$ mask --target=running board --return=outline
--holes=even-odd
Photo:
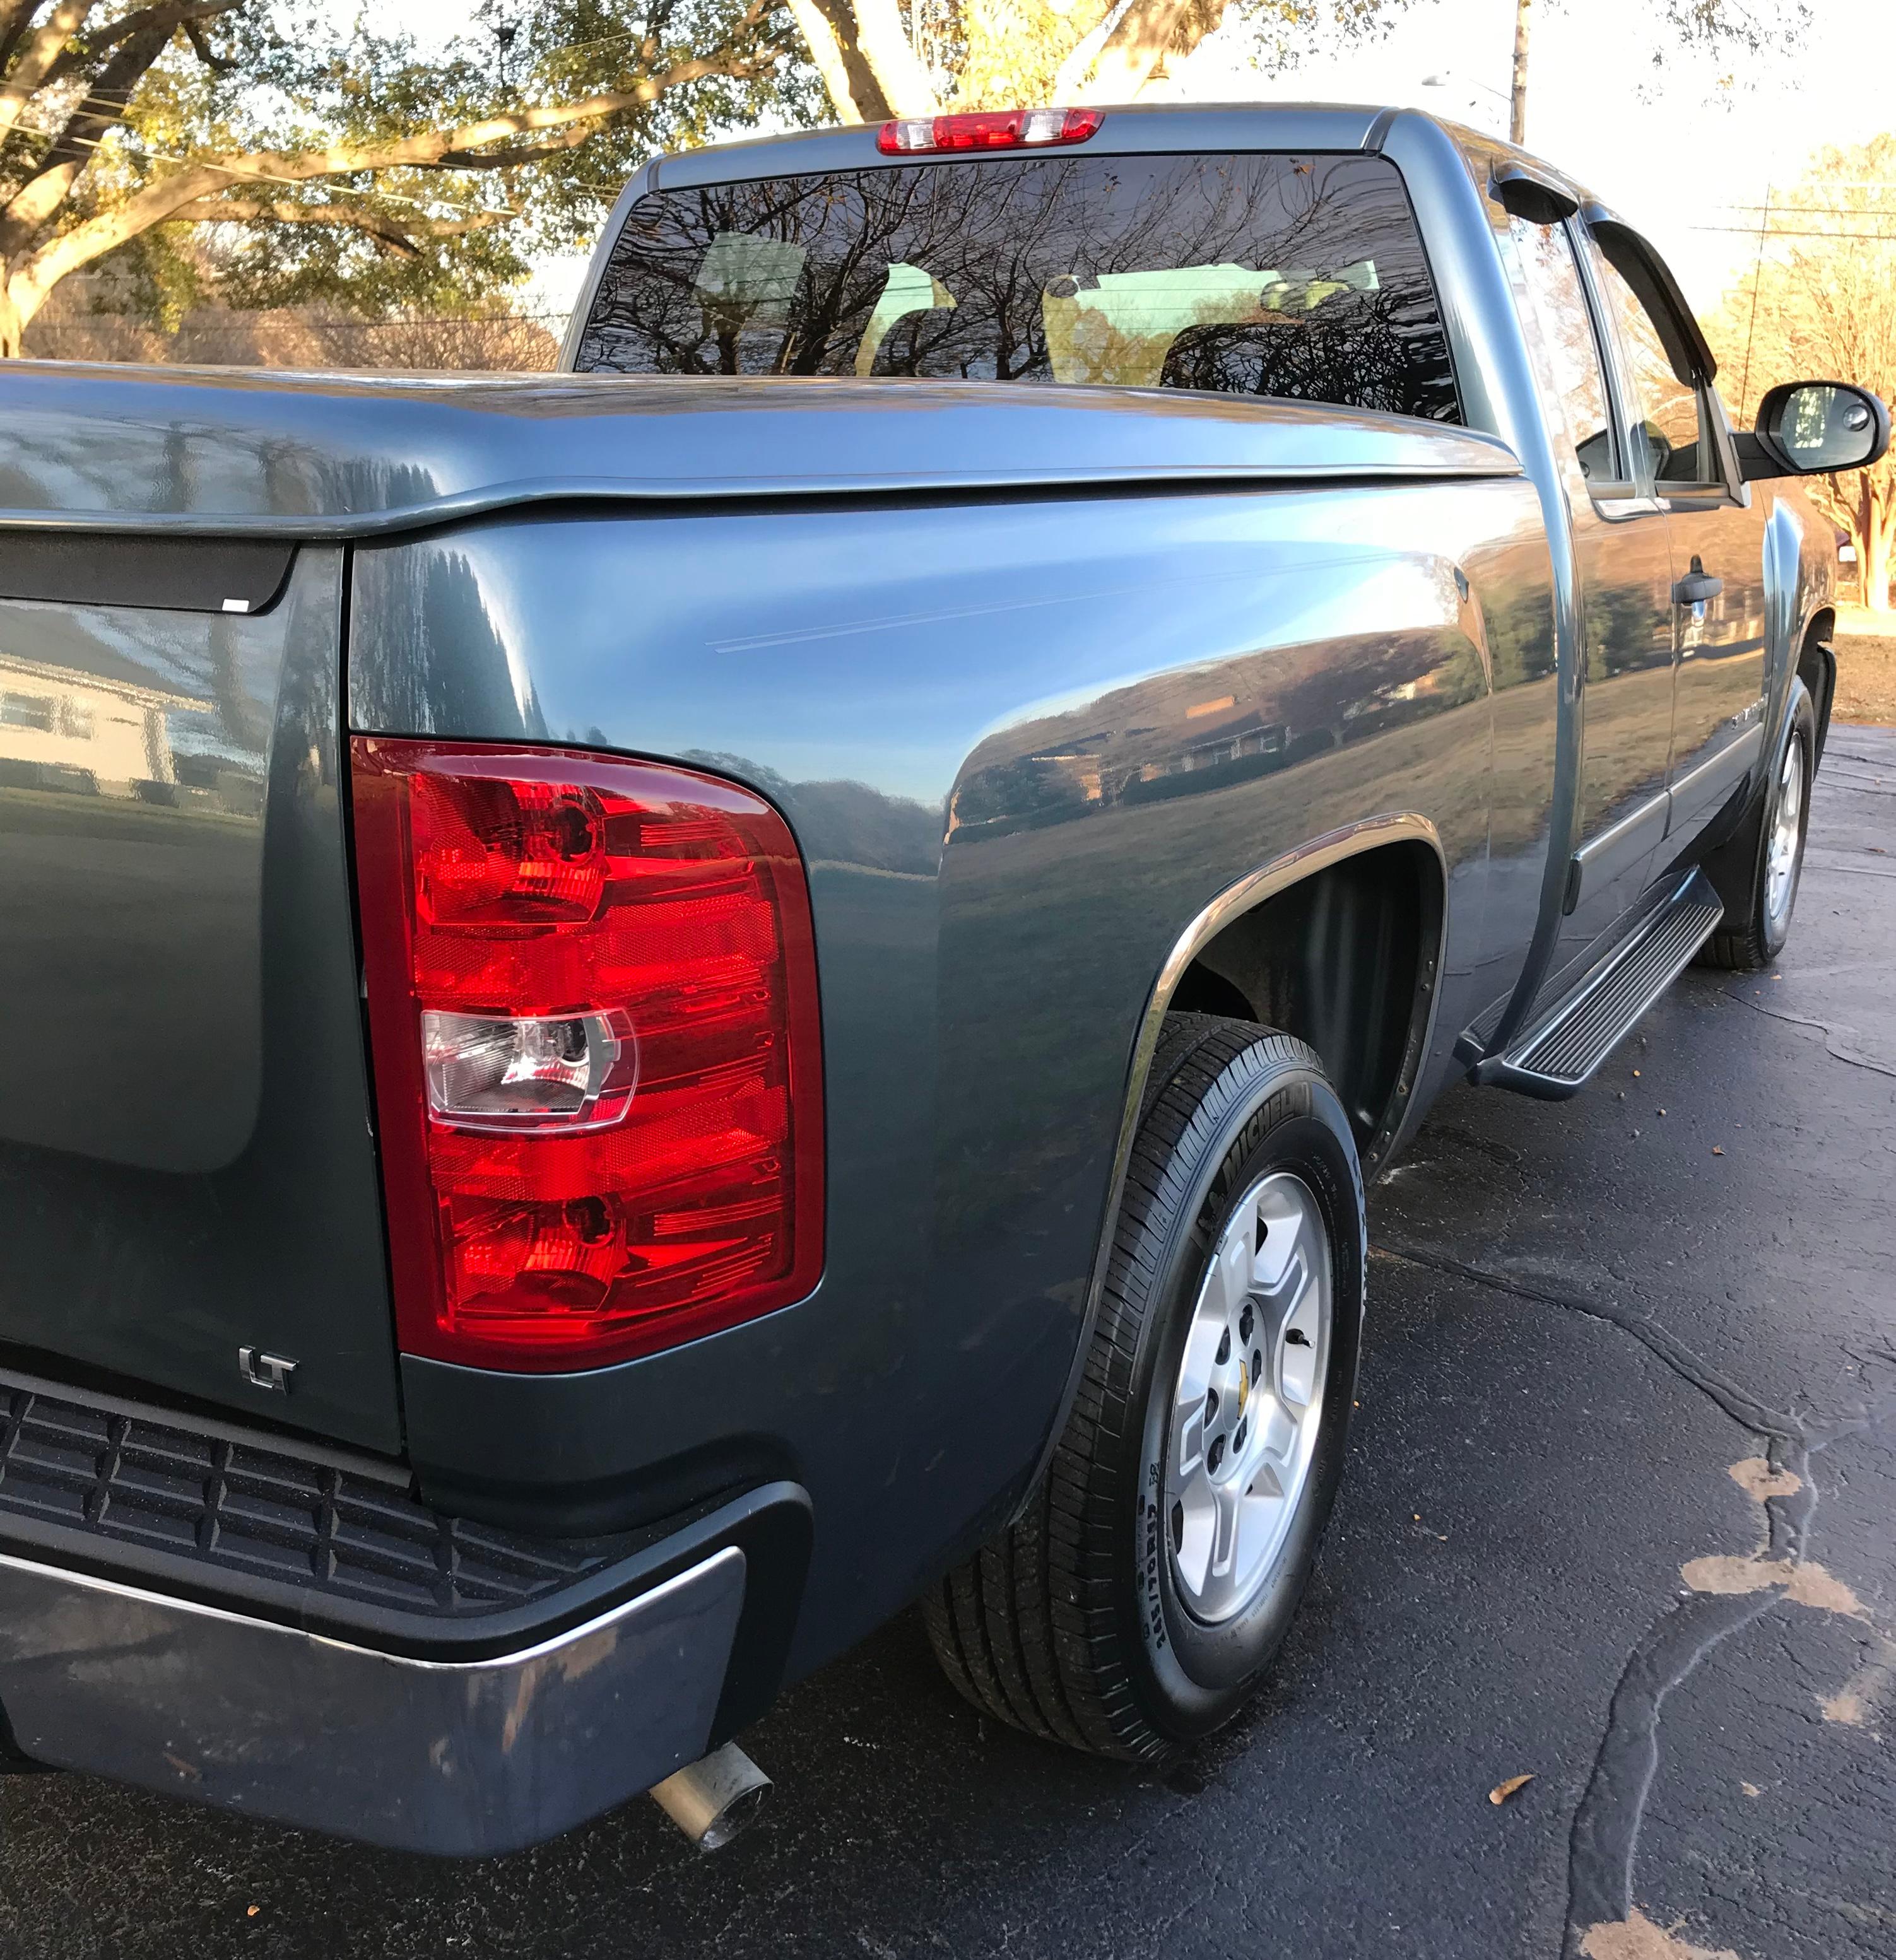
[[[1513,1090],[1543,1099],[1561,1099],[1576,1094],[1701,948],[1721,921],[1723,907],[1704,871],[1695,868],[1630,936],[1619,943],[1553,1006],[1515,1039],[1505,1052],[1478,1061],[1469,1073],[1471,1082]]]

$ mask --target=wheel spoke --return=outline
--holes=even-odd
[[[1227,1318],[1235,1319],[1251,1285],[1251,1273],[1257,1249],[1257,1212],[1255,1205],[1245,1205],[1233,1217],[1214,1259],[1214,1278],[1219,1306]]]
[[[1177,1491],[1174,1497],[1175,1516],[1167,1520],[1167,1529],[1173,1533],[1174,1569],[1183,1590],[1194,1601],[1203,1596],[1209,1574],[1217,1528],[1217,1503],[1212,1485],[1201,1469]]]
[[[1210,1576],[1215,1579],[1229,1579],[1238,1542],[1239,1510],[1242,1498],[1241,1489],[1235,1482],[1226,1481],[1212,1485],[1216,1507],[1216,1539],[1210,1564]]]
[[[1299,1432],[1298,1410],[1274,1397],[1259,1411],[1260,1451],[1263,1458],[1273,1465],[1274,1473],[1281,1476],[1288,1472],[1295,1455]]]
[[[1171,1404],[1165,1476],[1165,1531],[1179,1595],[1199,1617],[1216,1624],[1243,1610],[1268,1577],[1304,1495],[1321,1405],[1321,1385],[1329,1339],[1330,1257],[1323,1215],[1308,1186],[1292,1172],[1263,1176],[1234,1209],[1209,1255],[1183,1348]]]
[[[1206,1444],[1204,1432],[1204,1402],[1202,1395],[1195,1402],[1184,1402],[1175,1408],[1171,1465],[1172,1478],[1180,1487],[1202,1470]]]

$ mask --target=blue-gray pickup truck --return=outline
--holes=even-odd
[[[1055,1742],[1139,1761],[1184,1750],[1231,1718],[1273,1660],[1316,1557],[1342,1469],[1365,1305],[1365,1192],[1449,1082],[1570,1095],[1688,962],[1758,967],[1785,945],[1832,692],[1835,536],[1786,479],[1871,461],[1889,439],[1884,405],[1843,379],[1783,384],[1735,431],[1704,340],[1661,259],[1580,186],[1519,151],[1407,110],[1240,108],[1026,111],[826,132],[661,159],[627,189],[597,249],[558,374],[455,380],[5,364],[0,371],[0,1751],[387,1844],[472,1854],[530,1844],[655,1785],[714,1837],[752,1787],[733,1740],[794,1680],[916,1601],[947,1675],[982,1710]]]

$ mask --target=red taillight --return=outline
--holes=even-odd
[[[878,148],[884,154],[993,150],[1069,145],[1085,141],[1098,129],[1103,117],[1098,110],[1044,108],[957,113],[921,119],[898,119],[882,125],[878,135]]]
[[[750,792],[687,771],[571,752],[353,737],[355,849],[371,1035],[400,1346],[408,1353],[477,1365],[540,1371],[592,1366],[672,1345],[774,1309],[809,1293],[822,1268],[823,1144],[819,1016],[808,889],[796,846],[781,816]]]

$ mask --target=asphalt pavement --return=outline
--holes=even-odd
[[[700,1857],[645,1800],[529,1854],[467,1866],[381,1853],[249,1822],[75,1776],[10,1780],[0,1787],[0,1951],[19,1960],[183,1955],[527,1955],[1143,1956],[1545,1956],[1545,1960],[1827,1960],[1896,1953],[1896,730],[1837,728],[1820,780],[1796,934],[1781,966],[1761,976],[1690,972],[1577,1101],[1541,1106],[1493,1090],[1452,1090],[1372,1201],[1372,1312],[1350,1472],[1309,1599],[1266,1692],[1242,1723],[1182,1771],[1146,1775],[1043,1747],[978,1717],[940,1681],[912,1616],[795,1691],[745,1742],[778,1785],[766,1819],[724,1853]]]

